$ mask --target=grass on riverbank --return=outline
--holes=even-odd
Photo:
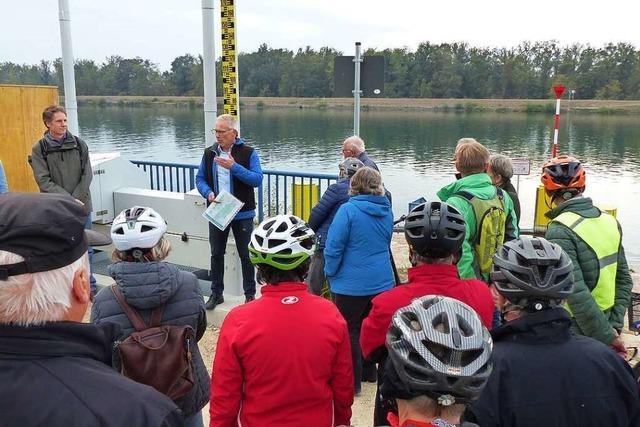
[[[435,99],[413,98],[362,98],[362,111],[375,110],[397,110],[457,112],[513,112],[536,113],[553,113],[555,109],[555,100],[503,99]],[[203,97],[153,96],[78,96],[78,104],[83,105],[134,107],[147,105],[201,109],[204,103]],[[273,108],[318,109],[353,109],[353,102],[352,98],[306,98],[264,97],[243,97],[240,101],[241,107],[258,109]],[[605,114],[640,114],[640,101],[594,100],[564,100],[562,104],[563,110],[569,108],[574,112]],[[222,99],[218,97],[218,104],[222,105]]]

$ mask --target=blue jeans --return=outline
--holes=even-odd
[[[97,285],[96,280],[93,274],[92,266],[92,262],[93,254],[94,253],[93,249],[90,245],[88,248],[88,252],[90,267],[90,288],[93,294],[97,291]],[[86,224],[85,225],[85,229],[91,230],[92,226],[92,217],[91,213],[89,213]]]
[[[241,263],[244,295],[247,297],[255,297],[256,289],[254,266],[250,263],[248,247],[253,229],[253,219],[245,219],[243,220],[234,220],[223,232],[209,222],[209,240],[211,248],[211,287],[212,295],[217,296],[222,296],[224,289],[224,256],[230,229],[232,229],[236,244],[236,246]]]
[[[187,427],[204,427],[204,425],[201,411],[197,411],[199,412],[195,413],[190,416],[185,418],[185,422],[184,426]]]

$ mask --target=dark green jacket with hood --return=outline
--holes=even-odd
[[[572,260],[574,267],[574,292],[567,302],[573,315],[572,319],[572,328],[574,332],[591,337],[609,345],[615,336],[614,330],[620,331],[623,327],[624,316],[631,297],[632,282],[622,244],[619,249],[617,263],[614,306],[610,309],[603,312],[599,307],[591,294],[598,281],[600,269],[597,257],[592,248],[573,231],[564,225],[553,221],[549,225],[545,235],[546,239],[561,246]],[[572,212],[586,218],[594,218],[601,215],[601,210],[594,206],[591,198],[583,197],[575,197],[555,207],[546,214],[550,219],[554,219],[564,212]],[[622,237],[622,231],[618,223],[619,231]]]
[[[88,147],[84,141],[68,132],[60,145],[46,132],[44,137],[33,145],[29,161],[33,170],[35,179],[42,193],[56,193],[67,194],[83,202],[89,212],[93,210],[91,201],[90,188],[92,173]],[[45,146],[45,152],[42,151]]]

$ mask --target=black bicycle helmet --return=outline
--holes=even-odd
[[[461,214],[454,208],[446,203],[438,202],[431,202],[419,205],[412,210],[405,220],[405,237],[412,250],[422,256],[433,258],[444,258],[460,251],[465,237],[465,222]]]
[[[354,175],[360,167],[361,168],[365,166],[359,159],[352,157],[345,158],[339,165],[340,173],[340,177],[350,177]]]
[[[557,306],[573,292],[573,279],[572,275],[573,267],[571,260],[559,245],[550,242],[543,238],[523,237],[507,242],[494,254],[491,278],[500,294],[516,305],[535,311],[550,307]]]
[[[478,314],[468,305],[448,297],[428,295],[415,300],[408,306],[401,308],[394,314],[386,339],[387,348],[398,380],[403,386],[404,398],[426,395],[436,399],[438,403],[445,406],[460,403],[467,403],[478,398],[488,379],[492,370],[491,356],[492,340],[489,332],[482,324]]]

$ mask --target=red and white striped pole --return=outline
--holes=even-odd
[[[552,150],[552,158],[556,158],[557,154],[558,137],[559,131],[560,109],[560,100],[565,90],[565,85],[557,85],[552,87],[556,95],[556,109],[554,121],[554,134]]]

